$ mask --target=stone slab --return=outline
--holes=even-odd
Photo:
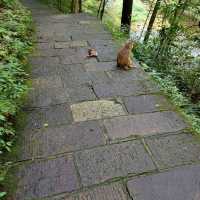
[[[153,175],[134,179],[129,181],[128,184],[128,189],[133,199],[138,200],[194,200],[199,200],[200,198],[200,186],[199,188],[200,180],[200,165],[195,165],[197,166],[188,166],[175,169],[166,172]]]
[[[109,48],[114,47],[116,48],[116,44],[115,43],[112,39],[110,40],[106,40],[98,38],[94,39],[90,39],[89,42],[90,46],[97,48],[101,47],[99,48],[106,47],[111,47]]]
[[[142,81],[144,86],[145,86],[147,92],[148,91],[150,93],[160,93],[160,89],[159,86],[155,81],[151,80],[144,80]]]
[[[117,102],[110,100],[98,100],[96,101],[89,101],[71,105],[71,107],[73,118],[75,122],[82,121],[94,120],[96,119],[109,118],[115,116],[125,115],[126,113],[123,108],[121,104]]]
[[[95,84],[103,83],[106,84],[104,83],[110,84],[112,81],[107,74],[103,71],[90,71],[92,72],[88,72],[88,75],[92,83]]]
[[[69,99],[68,99],[71,104],[79,102],[92,100],[96,100],[96,97],[91,87],[87,85],[80,85],[82,86],[78,86],[70,88],[65,88],[65,90],[68,94],[69,95]]]
[[[200,161],[200,153],[199,155],[200,149],[200,139],[190,134],[180,134],[178,135],[173,135],[165,137],[156,138],[148,139],[145,140],[151,151],[160,168],[166,168],[180,165],[197,161]]]
[[[56,42],[55,45],[56,50],[57,49],[68,48],[83,47],[87,47],[88,46],[87,41],[83,41],[85,40],[81,41],[77,41],[65,42]]]
[[[44,50],[48,50],[54,47],[54,44],[51,42],[40,42],[36,44],[36,49],[42,50],[46,51]]]
[[[55,87],[50,88],[52,89],[46,88],[42,88],[32,89],[29,93],[28,99],[26,105],[25,103],[25,107],[30,107],[34,108],[45,107],[60,104],[65,103],[70,101],[69,94],[63,87],[59,88]]]
[[[37,50],[39,51],[35,52],[35,56],[46,57],[52,57],[61,56],[74,57],[72,56],[76,53],[75,49],[71,48],[67,48],[63,49],[50,49],[43,51],[45,50]]]
[[[94,71],[106,71],[115,70],[116,68],[116,62],[95,62],[91,63],[88,63],[84,65],[84,68],[87,69],[85,70],[89,72]]]
[[[81,192],[80,193],[69,196],[70,195],[62,195],[48,200],[129,200],[128,196],[124,190],[122,184],[118,183],[113,183],[109,185],[107,185],[99,186],[92,189]]]
[[[113,47],[109,48],[105,47],[107,48],[104,48],[98,49],[98,58],[100,62],[105,62],[116,61],[117,57],[117,50],[114,50]]]
[[[172,105],[169,102],[164,96],[158,95],[141,95],[139,96],[134,96],[124,97],[123,99],[126,107],[129,113],[134,114],[143,113],[154,112],[159,111],[172,109]]]
[[[29,199],[36,199],[65,192],[71,192],[79,188],[78,178],[77,177],[73,160],[71,156],[63,157],[54,159],[41,161],[37,161],[27,164],[21,165],[18,171],[17,177],[19,178],[18,185],[18,189],[16,193],[16,200]]]
[[[75,33],[73,33],[72,36],[72,40],[79,40],[81,38],[83,40],[87,40],[99,38],[106,40],[108,40],[112,39],[112,35],[107,33],[102,33],[104,34],[98,33],[93,33],[83,34],[79,32]]]
[[[32,129],[41,128],[45,126],[46,125],[48,125],[48,127],[57,126],[63,124],[71,124],[72,122],[72,116],[70,108],[70,106],[66,104],[59,104],[61,105],[56,105],[48,107],[41,108],[35,109],[32,110],[27,112],[27,116],[25,129],[28,130]]]
[[[156,134],[160,134],[176,132],[186,128],[186,124],[184,122],[176,113],[168,111],[164,112],[160,112],[143,114],[138,115],[124,116],[117,117],[112,119],[108,119],[104,120],[104,124],[108,133],[109,137],[113,140],[123,138],[141,136],[147,136]]]
[[[73,64],[71,65],[64,65],[62,66],[62,70],[60,74],[63,83],[65,88],[71,88],[75,86],[85,84],[89,84],[91,81],[89,77],[87,72],[85,72],[83,66],[80,64]]]
[[[51,87],[57,88],[61,88],[63,86],[62,81],[60,76],[56,75],[50,75],[52,76],[39,77],[32,79],[32,86],[34,89],[41,88],[53,88]]]
[[[47,59],[43,57],[33,57],[30,59],[30,63],[33,67],[34,68],[32,69],[37,68],[41,66],[43,66],[47,67],[51,65],[52,66],[57,66],[59,63],[59,58],[57,57],[50,57]]]
[[[86,59],[87,58],[82,55],[76,54],[77,55],[73,55],[69,56],[71,55],[61,57],[61,64],[78,64],[85,63]]]
[[[118,69],[119,70],[111,71],[107,72],[112,80],[118,82],[132,82],[132,81],[148,79],[147,73],[146,75],[141,69],[137,68],[133,68],[132,70],[126,71]]]
[[[99,98],[108,97],[126,96],[136,95],[143,94],[147,93],[147,91],[143,84],[140,82],[136,81],[132,83],[127,83],[113,82],[110,84],[105,83],[95,84],[93,86],[95,92]]]
[[[154,170],[155,168],[151,160],[140,141],[133,141],[129,142],[120,144],[111,145],[103,147],[96,148],[91,150],[87,150],[75,153],[75,158],[81,178],[82,184],[85,186],[96,184],[116,178],[128,176],[126,175],[131,174],[137,174],[146,172]]]
[[[95,121],[86,122],[78,123],[71,125],[67,125],[56,127],[52,127],[29,131],[25,131],[24,145],[23,150],[23,159],[29,159],[39,157],[45,157],[68,152],[80,150],[87,148],[95,147],[96,146],[105,144],[105,140],[103,130],[99,122]]]

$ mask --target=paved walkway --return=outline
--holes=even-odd
[[[21,161],[18,167],[18,174],[19,180],[15,199],[20,200],[38,199],[57,200],[186,200],[200,200],[200,143],[196,138],[186,131],[187,124],[173,111],[173,107],[164,96],[160,95],[159,89],[139,67],[127,72],[116,69],[116,54],[117,48],[111,36],[95,18],[85,14],[69,15],[59,14],[54,10],[33,0],[27,0],[26,4],[32,11],[36,23],[38,43],[37,50],[31,59],[32,67],[33,87],[27,104],[24,109],[28,118],[23,134]],[[99,54],[98,59],[85,59],[89,47],[97,48]]]

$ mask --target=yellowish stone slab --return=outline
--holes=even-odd
[[[71,105],[71,108],[74,121],[78,122],[79,121],[85,121],[98,119],[107,118],[115,116],[125,115],[126,114],[121,104],[114,101],[108,100],[100,100],[96,101],[89,101]]]

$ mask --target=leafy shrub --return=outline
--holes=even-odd
[[[26,93],[28,88],[26,84],[27,76],[26,72],[27,64],[27,55],[30,53],[32,44],[31,41],[31,35],[32,31],[30,26],[32,22],[31,20],[30,13],[16,0],[0,0],[0,156],[2,157],[4,152],[10,152],[15,138],[15,131],[14,127],[16,114],[20,106],[20,102],[22,98]],[[1,192],[2,188],[2,184],[6,171],[3,163],[1,163],[0,174],[0,199],[7,194],[3,191]]]

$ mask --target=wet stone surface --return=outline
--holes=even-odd
[[[199,186],[200,180],[200,168],[199,164],[194,166],[188,166],[175,169],[171,170],[170,171],[144,177],[138,178],[128,181],[128,189],[132,197],[133,198],[137,200],[193,200],[199,200],[200,198],[200,190]]]
[[[146,152],[144,148],[139,141],[130,142],[119,144],[111,145],[90,150],[86,150],[81,152],[76,153],[75,156],[76,161],[83,185],[86,186],[99,183],[111,179],[119,177],[126,176],[129,174],[137,174],[154,170],[155,168],[150,158]]]
[[[92,101],[84,102],[77,104],[75,104],[71,105],[71,108],[74,121],[84,121],[96,119],[108,118],[110,117],[124,115],[126,114],[121,104],[114,101],[108,100],[99,100],[97,101]]]
[[[172,108],[172,106],[169,102],[164,96],[156,95],[142,95],[138,96],[123,97],[124,101],[125,105],[129,113],[133,114],[142,113],[157,112],[155,111],[167,110],[171,108]]]
[[[21,166],[20,167],[17,175],[19,179],[18,185],[18,189],[16,193],[16,200],[29,199],[35,199],[55,194],[65,192],[70,192],[74,190],[79,188],[79,185],[72,157],[68,156],[69,157],[62,157],[54,159],[42,161],[36,161],[32,163]]]
[[[49,127],[37,130],[28,131],[24,139],[23,159],[29,159],[37,157],[45,157],[62,153],[89,148],[105,144],[104,132],[100,124],[96,121],[92,121],[88,122],[77,123],[72,125],[67,125],[56,127]]]
[[[151,151],[160,168],[165,168],[172,167],[188,163],[191,163],[196,161],[200,161],[200,153],[199,155],[200,149],[200,142],[199,138],[195,138],[193,135],[189,134],[181,134],[177,135],[173,135],[165,137],[156,138],[148,139],[145,140]]]
[[[70,195],[64,195],[49,199],[52,200],[129,200],[128,197],[128,196],[125,192],[123,187],[122,184],[117,183],[113,183],[109,185],[99,186],[94,188],[87,191],[82,192],[74,195],[68,196]]]
[[[179,131],[185,128],[187,126],[186,125],[183,121],[176,113],[172,112],[155,112],[157,113],[142,114],[138,115],[126,116],[122,116],[111,119],[108,119],[104,120],[104,124],[108,133],[109,136],[112,140],[134,136],[147,136],[156,134],[160,134]]]

